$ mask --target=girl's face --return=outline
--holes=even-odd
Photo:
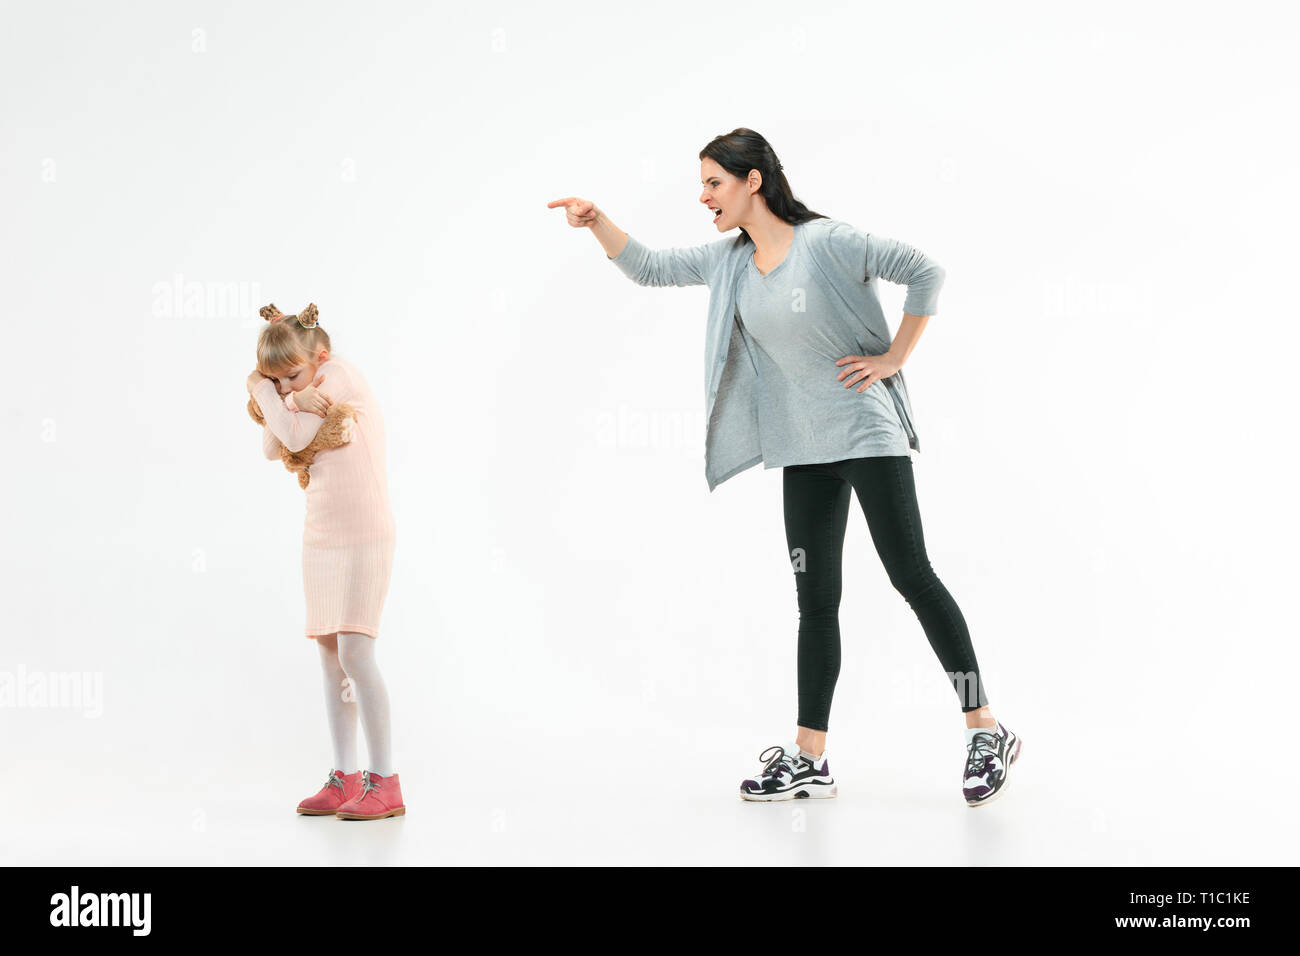
[[[752,211],[752,190],[748,181],[735,177],[710,158],[706,157],[701,163],[701,173],[703,190],[699,200],[711,210],[722,210],[713,220],[719,231],[726,231],[745,222]]]
[[[311,384],[317,373],[320,364],[328,360],[328,354],[323,349],[320,354],[316,357],[318,361],[299,364],[281,372],[278,376],[272,376],[280,395],[285,395],[292,391],[299,391]]]

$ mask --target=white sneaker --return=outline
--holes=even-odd
[[[1005,789],[1009,780],[1009,772],[1020,754],[1023,742],[1016,734],[1010,731],[999,721],[995,728],[984,729],[973,735],[969,745],[966,765],[963,777],[963,795],[970,807],[981,806],[997,798]]]
[[[769,747],[758,758],[766,763],[763,769],[757,776],[742,781],[739,792],[742,799],[753,801],[771,801],[801,798],[831,798],[837,796],[837,788],[824,753],[814,761],[802,755],[795,744]]]

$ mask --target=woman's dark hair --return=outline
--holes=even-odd
[[[777,155],[765,138],[754,130],[742,127],[714,138],[700,152],[699,159],[710,158],[732,175],[745,180],[754,168],[762,174],[762,183],[759,192],[774,215],[792,224],[828,217],[810,210],[794,196]],[[751,241],[744,229],[740,227],[737,243]]]

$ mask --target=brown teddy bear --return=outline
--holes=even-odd
[[[334,403],[329,408],[323,422],[310,444],[298,452],[292,452],[281,443],[280,456],[287,470],[298,473],[300,488],[307,489],[310,480],[309,467],[318,451],[337,447],[350,441],[355,423],[355,411],[349,403]],[[265,425],[265,420],[255,399],[250,395],[247,407],[250,417],[260,425]]]

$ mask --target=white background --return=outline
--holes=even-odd
[[[1067,12],[1044,4],[431,4],[84,3],[6,5],[0,40],[0,258],[4,265],[4,675],[1,859],[11,863],[553,863],[1294,864],[1295,548],[1296,154],[1293,33],[1274,5],[1094,4]],[[577,194],[654,249],[718,239],[700,200],[699,149],[739,125],[769,137],[798,196],[816,211],[916,245],[947,269],[941,303],[906,365],[922,450],[914,461],[929,558],[966,615],[995,713],[1026,740],[1013,783],[997,804],[971,811],[960,797],[965,722],[913,612],[888,583],[855,500],[845,550],[844,655],[827,746],[840,798],[758,806],[736,796],[762,749],[794,735],[796,602],[783,528],[780,469],[752,468],[708,493],[703,473],[705,288],[640,288],[546,202]],[[266,461],[244,407],[262,304],[293,312],[314,301],[335,345],[373,384],[386,419],[398,552],[377,654],[388,684],[407,816],[366,825],[295,816],[294,805],[322,784],[331,760],[316,650],[302,635],[302,491],[279,463]],[[99,706],[33,707],[15,688],[53,675],[101,682]],[[896,330],[906,289],[885,285],[882,304]]]

